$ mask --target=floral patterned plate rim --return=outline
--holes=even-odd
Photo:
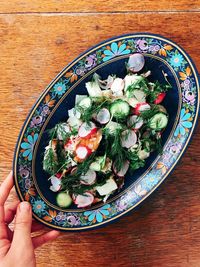
[[[36,102],[29,114],[23,126],[16,146],[13,164],[15,187],[20,200],[25,200],[30,202],[32,206],[34,218],[46,225],[53,228],[63,230],[86,230],[106,224],[122,216],[137,206],[152,193],[169,174],[173,169],[184,152],[190,140],[197,121],[199,110],[199,77],[195,66],[188,54],[179,46],[170,40],[162,36],[149,33],[136,33],[115,37],[105,41],[93,47],[82,54],[63,69],[49,85]],[[150,170],[143,175],[141,179],[136,180],[129,190],[121,194],[112,201],[103,205],[87,210],[76,211],[72,210],[64,210],[48,205],[38,192],[33,179],[33,161],[35,148],[41,130],[48,118],[56,107],[70,90],[75,87],[77,82],[93,69],[104,64],[132,53],[137,52],[143,53],[146,56],[154,56],[165,62],[172,68],[178,78],[178,82],[181,89],[181,104],[179,117],[171,138],[166,142],[164,153],[157,160]]]

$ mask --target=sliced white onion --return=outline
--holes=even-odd
[[[134,89],[133,95],[136,100],[140,103],[146,102],[146,95],[142,90],[136,89],[135,91]]]
[[[75,117],[69,117],[67,121],[70,126],[77,129],[82,123],[83,122],[79,119]]]
[[[108,179],[105,184],[96,187],[97,192],[102,196],[104,196],[110,194],[118,188],[118,187],[114,179],[112,177]]]
[[[119,78],[115,78],[111,86],[111,89],[113,93],[117,93],[123,91],[125,83],[123,79]]]
[[[75,198],[75,204],[76,204],[78,208],[83,208],[88,206],[92,204],[94,200],[94,196],[91,193],[87,192],[85,193],[83,194],[85,195],[77,195]]]
[[[128,68],[131,72],[135,73],[140,71],[144,66],[145,64],[145,60],[143,55],[139,53],[136,53],[134,54],[129,57],[128,64]]]
[[[94,97],[98,97],[102,96],[102,91],[100,87],[99,88],[99,83],[96,81],[90,81],[92,82],[87,82],[85,85],[87,89],[89,96]]]
[[[108,109],[104,108],[102,108],[98,113],[96,119],[100,124],[105,124],[109,122],[111,115],[110,117],[110,113]]]
[[[68,110],[68,116],[71,117],[77,117],[75,118],[80,119],[81,115],[81,113],[77,110],[75,108],[71,108],[73,109]]]
[[[121,135],[121,141],[122,147],[129,148],[133,146],[137,141],[137,137],[136,133],[132,130],[128,130],[128,129],[124,131],[123,131]]]
[[[96,172],[90,169],[84,174],[86,175],[81,175],[80,177],[81,183],[87,185],[91,185],[95,183],[96,179]]]
[[[127,98],[126,100],[129,104],[131,107],[136,107],[139,102],[136,98],[132,97],[131,98]]]
[[[92,122],[86,123],[85,121],[84,124],[83,122],[79,128],[78,133],[78,135],[82,138],[87,137],[92,131],[92,130],[96,129],[96,125]]]

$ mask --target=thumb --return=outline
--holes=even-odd
[[[27,202],[21,202],[18,206],[17,211],[14,228],[14,232],[12,246],[14,246],[15,249],[19,248],[19,246],[23,249],[29,245],[31,241],[31,245],[32,243],[31,234],[32,216],[32,212],[30,204]]]

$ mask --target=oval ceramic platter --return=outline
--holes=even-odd
[[[199,110],[199,83],[197,71],[193,63],[187,53],[175,43],[161,36],[145,33],[137,33],[115,37],[105,41],[86,51],[63,69],[41,95],[33,107],[24,124],[20,134],[16,148],[13,169],[16,189],[20,199],[29,201],[32,206],[34,218],[46,225],[56,229],[65,230],[78,230],[89,229],[104,225],[120,217],[136,207],[155,190],[173,169],[184,152],[190,140],[196,124]],[[95,71],[104,79],[110,74],[115,74],[119,77],[124,77],[126,73],[125,63],[130,55],[136,52],[144,53],[145,59],[145,68],[152,71],[151,80],[164,82],[163,71],[168,74],[168,79],[173,88],[168,93],[163,104],[169,112],[169,123],[163,135],[163,144],[164,148],[162,156],[154,153],[147,159],[145,167],[138,169],[132,176],[127,175],[123,189],[108,199],[106,203],[97,204],[88,209],[78,209],[74,207],[64,210],[56,206],[55,193],[49,190],[48,175],[42,170],[42,161],[44,153],[44,149],[48,142],[47,130],[53,127],[56,123],[66,120],[68,110],[74,106],[75,94],[87,94],[85,83],[90,80]]]

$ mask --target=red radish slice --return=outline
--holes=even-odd
[[[104,108],[102,108],[98,113],[96,119],[100,124],[105,124],[109,122],[111,115],[110,117],[110,113],[108,109]]]
[[[133,146],[135,143],[136,145],[137,140],[137,136],[135,132],[132,130],[126,129],[128,130],[123,131],[121,135],[121,143],[122,147],[129,148]]]
[[[133,113],[137,115],[140,115],[141,112],[148,110],[151,108],[149,104],[145,103],[138,103],[134,109],[133,108]]]
[[[71,170],[70,174],[72,175],[77,171],[77,167],[73,167]]]
[[[77,195],[75,198],[75,204],[76,204],[78,208],[83,208],[88,206],[92,204],[94,200],[94,196],[91,193],[87,192],[85,193],[83,194],[85,195]]]
[[[62,173],[57,173],[55,176],[59,179],[63,178],[62,177]]]
[[[145,64],[145,60],[143,55],[139,53],[136,53],[134,54],[129,57],[128,64],[128,68],[131,72],[135,73],[140,71],[144,66]]]
[[[82,145],[79,145],[76,149],[76,155],[79,159],[83,160],[84,159],[93,152],[92,151],[92,150],[86,146]]]
[[[134,128],[134,129],[138,129],[142,127],[141,126],[143,125],[143,119],[137,116],[137,115],[133,115],[129,117],[127,123],[128,126]]]
[[[54,176],[50,177],[50,178],[52,185],[51,187],[50,185],[50,190],[53,190],[51,191],[56,192],[60,190],[61,188],[61,179],[60,179],[55,176]]]
[[[115,174],[116,175],[120,177],[124,177],[128,170],[130,163],[129,161],[125,161],[121,169],[118,171],[117,170],[115,166],[115,162],[113,165],[113,170]]]
[[[164,99],[166,95],[166,94],[167,93],[163,92],[161,93],[160,93],[154,101],[154,104],[160,104]]]
[[[95,183],[96,179],[96,172],[92,170],[89,169],[86,173],[85,175],[81,175],[80,180],[81,178],[81,183],[87,185],[91,185]]]
[[[95,124],[93,122],[89,122],[89,123],[84,122],[84,124],[83,122],[79,128],[78,133],[78,135],[82,138],[88,138],[93,134],[97,132],[97,128]]]

